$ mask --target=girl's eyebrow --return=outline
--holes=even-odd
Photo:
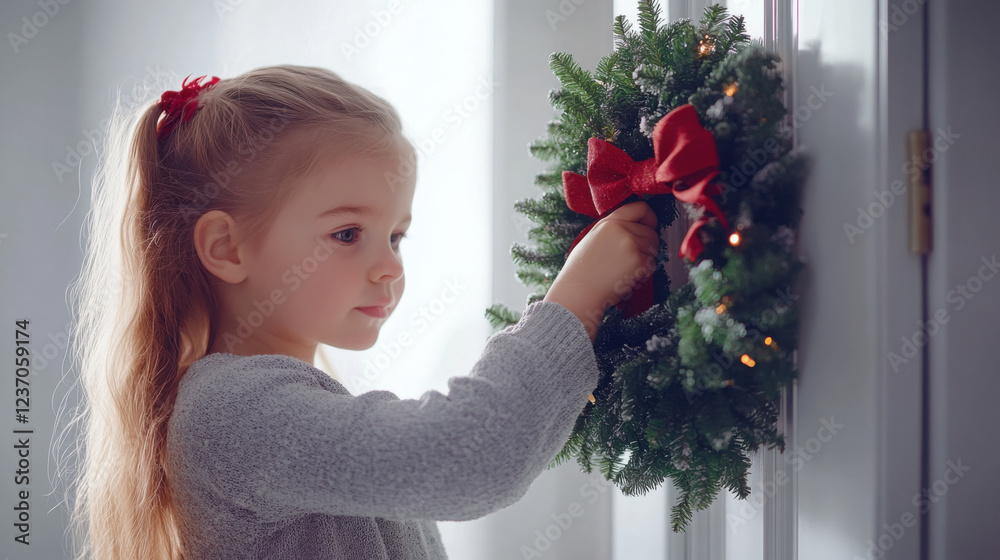
[[[378,211],[369,206],[343,206],[327,210],[319,214],[316,219],[328,216],[335,216],[343,214],[353,214],[365,217],[378,216]],[[408,214],[404,219],[402,223],[406,223],[412,221],[412,214]]]
[[[342,214],[350,213],[364,217],[369,217],[377,215],[377,211],[370,207],[366,206],[343,206],[327,210],[319,214],[317,218],[328,216],[334,216]]]

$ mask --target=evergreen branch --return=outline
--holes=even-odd
[[[563,147],[554,139],[550,137],[536,140],[529,144],[529,152],[532,157],[544,161],[550,161],[559,158],[563,151]]]
[[[581,447],[581,437],[577,434],[573,434],[567,441],[563,448],[550,462],[546,468],[549,469],[555,468],[564,463],[578,453]]]
[[[660,53],[657,47],[657,42],[659,34],[660,20],[660,5],[654,0],[641,0],[638,6],[638,17],[640,24],[640,34],[644,48],[650,61],[656,64],[660,64],[661,60]]]
[[[600,120],[598,108],[602,105],[603,97],[602,86],[594,80],[589,72],[579,67],[570,54],[557,52],[551,54],[549,58],[549,66],[560,81],[565,94],[563,95],[579,102],[572,105],[583,109],[576,114],[590,116],[593,130],[603,136],[603,125]]]
[[[543,271],[527,268],[522,268],[516,271],[516,275],[521,282],[527,286],[547,286],[551,281],[551,275]]]
[[[654,37],[658,31],[660,26],[660,19],[661,9],[657,0],[640,0],[638,7],[638,16],[640,32],[644,37]]]
[[[514,312],[510,310],[502,304],[495,304],[486,309],[485,316],[494,330],[505,328],[519,322],[520,318],[520,313]]]
[[[543,187],[557,187],[561,190],[563,187],[562,171],[551,172],[541,173],[536,175],[534,181],[536,185]]]
[[[599,82],[602,82],[606,89],[610,90],[615,84],[616,73],[615,71],[619,61],[617,53],[614,52],[602,58],[598,63],[595,69],[595,74]]]
[[[623,14],[615,17],[613,26],[615,47],[618,51],[630,48],[630,46],[633,40],[633,36],[631,24]]]
[[[733,51],[735,46],[746,44],[750,38],[746,32],[743,15],[735,16],[728,20],[727,25],[727,29],[722,38],[719,44],[719,51],[727,54]]]
[[[562,110],[564,113],[564,119],[572,119],[589,123],[592,119],[591,114],[594,111],[588,107],[585,100],[575,93],[565,88],[550,90],[548,97],[549,103],[555,108]]]
[[[727,11],[726,7],[720,4],[714,4],[705,8],[702,18],[700,22],[699,31],[700,36],[708,35],[711,37],[717,37],[723,33],[727,17]]]
[[[678,501],[671,509],[671,524],[673,532],[680,532],[690,523],[693,517],[691,494],[689,490],[685,488],[680,488],[680,497]]]
[[[549,284],[565,261],[565,255],[560,253],[547,254],[518,242],[513,242],[510,251],[512,259],[520,268],[531,272],[523,278],[537,279],[537,284]]]
[[[515,210],[523,214],[536,223],[546,223],[564,219],[568,216],[575,214],[566,207],[564,197],[559,193],[545,193],[541,199],[522,199],[515,202],[513,206]]]

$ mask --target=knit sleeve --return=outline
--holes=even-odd
[[[541,301],[529,304],[518,323],[490,336],[482,356],[468,375],[449,378],[447,395],[430,389],[418,399],[401,399],[387,391],[370,391],[357,396],[334,393],[322,387],[312,372],[294,366],[258,368],[220,378],[204,396],[206,416],[197,425],[201,445],[186,446],[201,455],[193,458],[208,486],[268,522],[311,513],[403,519],[473,520],[518,502],[564,445],[591,392],[597,387],[599,372],[592,344],[580,319],[558,303]]]

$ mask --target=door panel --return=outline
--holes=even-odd
[[[980,92],[996,92],[1000,86],[996,71],[994,27],[1000,16],[998,3],[966,1],[928,2],[929,103],[927,128],[932,139],[933,246],[928,259],[928,319],[940,317],[940,329],[928,322],[926,345],[921,345],[918,326],[911,323],[901,334],[929,352],[929,417],[930,445],[919,508],[910,503],[910,510],[927,509],[929,559],[1000,558],[1000,535],[995,528],[1000,497],[994,478],[1000,471],[1000,456],[991,433],[1000,423],[1000,409],[995,402],[1000,391],[1000,370],[996,356],[1000,319],[1000,222],[996,217],[1000,204],[996,165],[996,132],[1000,127],[997,112],[979,101]]]

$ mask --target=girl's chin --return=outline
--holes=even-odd
[[[345,336],[333,336],[326,344],[338,348],[357,351],[366,350],[374,346],[378,339],[379,332],[378,328],[380,325],[374,323],[373,328],[352,332]]]

